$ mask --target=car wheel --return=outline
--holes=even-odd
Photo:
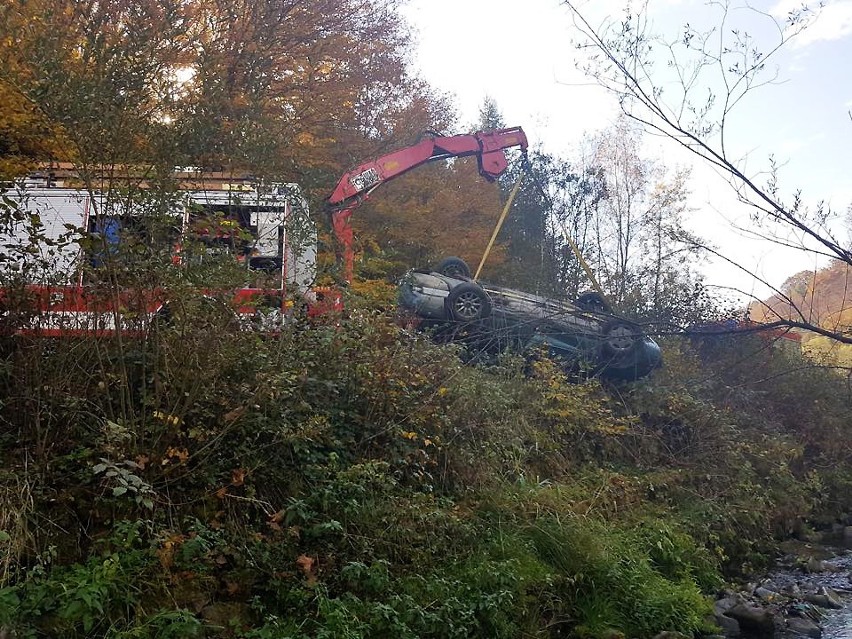
[[[611,308],[607,301],[600,293],[594,292],[586,292],[580,295],[579,295],[575,302],[575,305],[586,311],[606,313],[611,313]]]
[[[462,322],[471,322],[489,316],[491,312],[491,302],[486,292],[478,285],[472,282],[465,282],[453,288],[446,299],[448,314],[451,319]]]
[[[604,354],[611,356],[622,356],[631,352],[635,349],[640,337],[640,333],[637,327],[626,322],[620,321],[614,321],[606,325],[602,331],[603,339],[603,348]]]
[[[469,266],[461,258],[455,257],[448,257],[439,262],[434,271],[445,276],[459,279],[462,278],[468,278],[472,275]]]

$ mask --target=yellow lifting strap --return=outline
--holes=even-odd
[[[573,253],[589,279],[595,291],[604,298],[605,296],[602,289],[592,272],[591,268],[583,257],[578,247],[568,232],[564,222],[561,225],[564,238],[566,239]]]
[[[476,281],[479,277],[482,269],[505,220],[524,178],[524,174],[522,173],[515,184],[504,207],[500,217],[488,243],[488,244],[473,278]]]
[[[522,173],[515,184],[504,207],[500,217],[490,239],[473,279],[477,280],[506,218],[524,178],[525,174]],[[564,223],[562,223],[562,232],[564,237],[592,285],[595,291],[603,297],[605,297],[602,289],[586,260],[583,257],[577,245],[568,232]]]

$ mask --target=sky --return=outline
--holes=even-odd
[[[403,13],[413,28],[417,44],[412,64],[432,86],[453,96],[464,127],[473,128],[485,96],[495,99],[508,126],[523,126],[532,145],[540,145],[546,151],[569,159],[578,152],[584,136],[609,127],[620,113],[614,98],[576,68],[578,32],[567,7],[555,0],[409,0]],[[818,17],[800,36],[784,45],[770,70],[778,79],[751,92],[738,106],[729,125],[730,154],[763,185],[771,156],[780,164],[779,187],[785,196],[801,189],[803,201],[813,206],[821,200],[842,215],[852,202],[852,54],[852,0],[828,0]],[[671,167],[692,166],[690,227],[733,260],[776,287],[797,272],[825,265],[812,256],[751,238],[749,210],[737,203],[732,190],[709,166],[665,140],[648,139],[646,152]],[[650,0],[649,11],[653,30],[675,36],[686,23],[703,31],[716,25],[718,14],[700,0]],[[764,299],[772,290],[729,264],[715,260],[704,268],[707,283],[718,288],[734,287]],[[730,25],[748,31],[764,51],[776,37],[765,19],[756,20],[755,13],[735,8],[729,14]],[[576,0],[576,5],[593,25],[620,17],[623,3],[617,0]],[[780,20],[803,3],[798,0],[752,0],[751,6]]]

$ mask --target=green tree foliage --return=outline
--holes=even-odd
[[[689,324],[708,314],[713,304],[695,267],[701,256],[700,241],[685,228],[689,172],[681,171],[670,172],[661,164],[642,157],[640,131],[623,120],[593,139],[589,153],[574,164],[542,151],[530,151],[528,163],[514,165],[500,180],[504,200],[519,177],[525,179],[498,238],[505,246],[505,261],[489,265],[485,275],[511,286],[545,295],[572,299],[594,286],[589,273],[603,286],[603,291],[616,307],[666,327]],[[481,126],[503,125],[499,109],[493,99],[486,99],[480,112]]]
[[[527,161],[514,163],[498,180],[503,200],[507,200],[517,181],[521,179],[521,185],[497,239],[505,259],[489,259],[484,271],[485,275],[501,282],[524,290],[560,298],[575,297],[579,286],[577,277],[570,278],[571,262],[564,236],[566,224],[573,224],[576,241],[582,241],[583,232],[578,225],[595,197],[594,188],[589,181],[577,175],[569,164],[553,155],[536,150],[529,152]],[[494,98],[486,97],[480,110],[480,119],[477,126],[483,129],[500,128],[507,126]]]
[[[490,96],[486,96],[480,108],[477,126],[480,130],[488,130],[506,128],[507,125],[503,116],[495,99]]]
[[[508,259],[506,264],[499,267],[498,278],[521,289],[559,298],[574,299],[578,293],[591,287],[585,271],[575,256],[567,238],[571,238],[582,255],[586,256],[592,239],[594,213],[600,200],[605,194],[605,185],[593,169],[577,171],[574,166],[559,157],[538,151],[529,153],[529,164],[515,167],[508,172],[506,182],[523,177],[523,182],[500,236],[508,245]]]

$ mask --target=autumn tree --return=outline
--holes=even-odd
[[[296,181],[319,203],[346,167],[416,139],[429,129],[449,130],[455,118],[448,100],[410,72],[407,62],[410,41],[406,26],[397,12],[398,0],[236,0],[169,0],[162,2],[34,0],[24,3],[4,2],[0,9],[0,88],[15,97],[0,104],[4,154],[13,159],[23,154],[74,162],[84,180],[131,173],[149,185],[159,179],[167,189],[174,166],[229,169],[282,181]],[[64,145],[28,149],[36,116],[40,125]],[[366,239],[381,237],[381,229],[366,229]],[[446,210],[466,210],[455,201],[444,205]],[[404,217],[402,205],[389,205]]]
[[[683,169],[670,170],[661,161],[647,158],[642,148],[642,131],[628,120],[620,119],[610,128],[594,136],[586,161],[602,180],[605,196],[600,199],[591,216],[593,247],[588,252],[600,280],[608,295],[616,305],[630,309],[658,322],[685,320],[692,314],[687,312],[691,299],[701,296],[701,279],[695,268],[702,255],[702,241],[685,227],[685,219],[690,210],[688,204],[690,171]]]
[[[6,81],[0,79],[0,127],[0,181],[16,178],[25,174],[38,164],[60,154],[63,147],[62,132],[30,101]]]
[[[483,254],[501,209],[500,191],[497,185],[486,181],[479,175],[476,159],[471,157],[425,165],[389,183],[363,206],[358,209],[354,220],[360,246],[373,260],[370,275],[374,277],[388,275],[397,276],[410,267],[430,267],[446,256],[459,256],[475,268]],[[503,248],[498,247],[492,253],[489,264],[499,264],[504,258]]]
[[[455,115],[450,101],[413,74],[407,64],[410,40],[396,0],[236,0],[179,0],[143,3],[54,0],[3,4],[0,76],[49,123],[63,131],[69,143],[52,157],[72,161],[86,174],[134,167],[140,181],[167,180],[175,166],[233,169],[283,181],[296,181],[319,203],[346,167],[413,142],[427,131],[447,132],[455,128]],[[500,209],[499,191],[478,177],[473,159],[427,167],[389,187],[352,219],[363,250],[394,263],[377,269],[389,273],[448,254],[459,254],[472,261],[480,257]]]
[[[492,206],[481,202],[497,197],[477,173],[475,158],[423,166],[387,184],[356,211],[352,219],[359,259],[357,265],[362,274],[371,278],[396,277],[412,266],[426,266],[447,255],[459,255],[472,260],[478,243],[470,238],[483,235],[476,211]],[[314,185],[317,197],[324,197],[343,171],[368,159],[414,144],[424,136],[449,131],[454,127],[455,113],[448,99],[432,90],[426,83],[412,77],[405,81],[412,91],[406,100],[402,100],[382,118],[380,130],[371,125],[353,129],[345,134],[351,142],[340,145],[335,157],[340,159],[339,164],[329,164],[325,170],[304,176],[303,183]]]
[[[203,18],[194,37],[199,53],[194,63],[199,91],[196,99],[200,125],[218,129],[218,117],[236,133],[234,143],[253,138],[244,162],[273,172],[289,174],[310,186],[313,171],[320,171],[317,179],[326,185],[344,168],[407,137],[413,128],[421,129],[433,124],[430,112],[415,126],[399,125],[408,115],[420,114],[431,97],[428,87],[410,74],[406,62],[409,40],[395,0],[322,0],[318,2],[255,0],[241,0],[237,3],[218,0],[199,0],[198,6]],[[210,149],[212,157],[228,158],[223,149]]]
[[[64,128],[72,144],[63,157],[78,162],[246,167],[255,172],[296,177],[316,167],[331,167],[334,172],[361,153],[352,147],[366,140],[386,136],[404,112],[427,91],[408,74],[404,59],[408,37],[397,15],[395,0],[322,0],[318,2],[257,0],[202,0],[155,2],[36,0],[25,3],[6,2],[2,7],[2,59],[0,77],[54,123]]]
[[[777,79],[772,61],[812,23],[816,13],[803,5],[789,12],[783,20],[747,6],[734,13],[730,1],[711,3],[717,17],[715,25],[705,31],[687,24],[674,35],[659,35],[651,31],[647,2],[636,9],[626,8],[621,19],[607,21],[595,28],[586,13],[573,0],[563,0],[572,15],[581,38],[580,49],[588,53],[585,71],[615,96],[625,114],[650,131],[661,135],[699,157],[727,179],[740,202],[750,207],[764,239],[820,257],[831,258],[852,266],[852,252],[832,227],[834,213],[824,205],[806,206],[799,190],[785,196],[778,178],[778,163],[770,159],[765,171],[748,170],[744,158],[736,156],[730,127],[746,95]],[[826,328],[808,318],[808,312],[780,290],[774,289],[788,309],[768,324],[803,329],[845,344],[852,344],[852,332],[844,326]],[[749,29],[738,24],[738,19],[762,22],[775,39],[765,44],[758,42]],[[728,257],[717,251],[715,257],[731,262]]]
[[[3,25],[0,41],[0,78],[28,103],[53,127],[62,131],[69,144],[57,150],[56,159],[75,161],[84,170],[93,163],[132,164],[153,162],[155,147],[169,144],[169,101],[174,98],[172,72],[191,49],[184,30],[188,18],[178,3],[67,2],[63,0],[35,0],[27,3],[3,3],[0,21]]]
[[[518,155],[510,150],[510,171],[497,179],[496,184],[485,181],[479,173],[476,158],[453,158],[424,166],[383,186],[381,193],[360,208],[353,219],[366,259],[362,260],[373,277],[383,273],[395,275],[412,266],[427,267],[450,255],[464,258],[474,270],[481,261],[510,188],[522,166]],[[430,135],[455,134],[447,130],[455,118],[450,104],[435,95],[428,100],[420,99],[411,106],[423,105],[420,111],[409,109],[410,116],[400,122],[417,122],[421,118],[411,116],[432,114],[433,121],[440,125],[426,126],[392,148],[398,148],[414,143],[428,130]],[[489,279],[500,279],[503,265],[514,258],[512,236],[504,230],[489,254],[482,276]],[[486,98],[479,122],[471,127],[478,130],[492,130],[506,127],[494,99]],[[503,229],[512,228],[512,222],[507,222]]]

